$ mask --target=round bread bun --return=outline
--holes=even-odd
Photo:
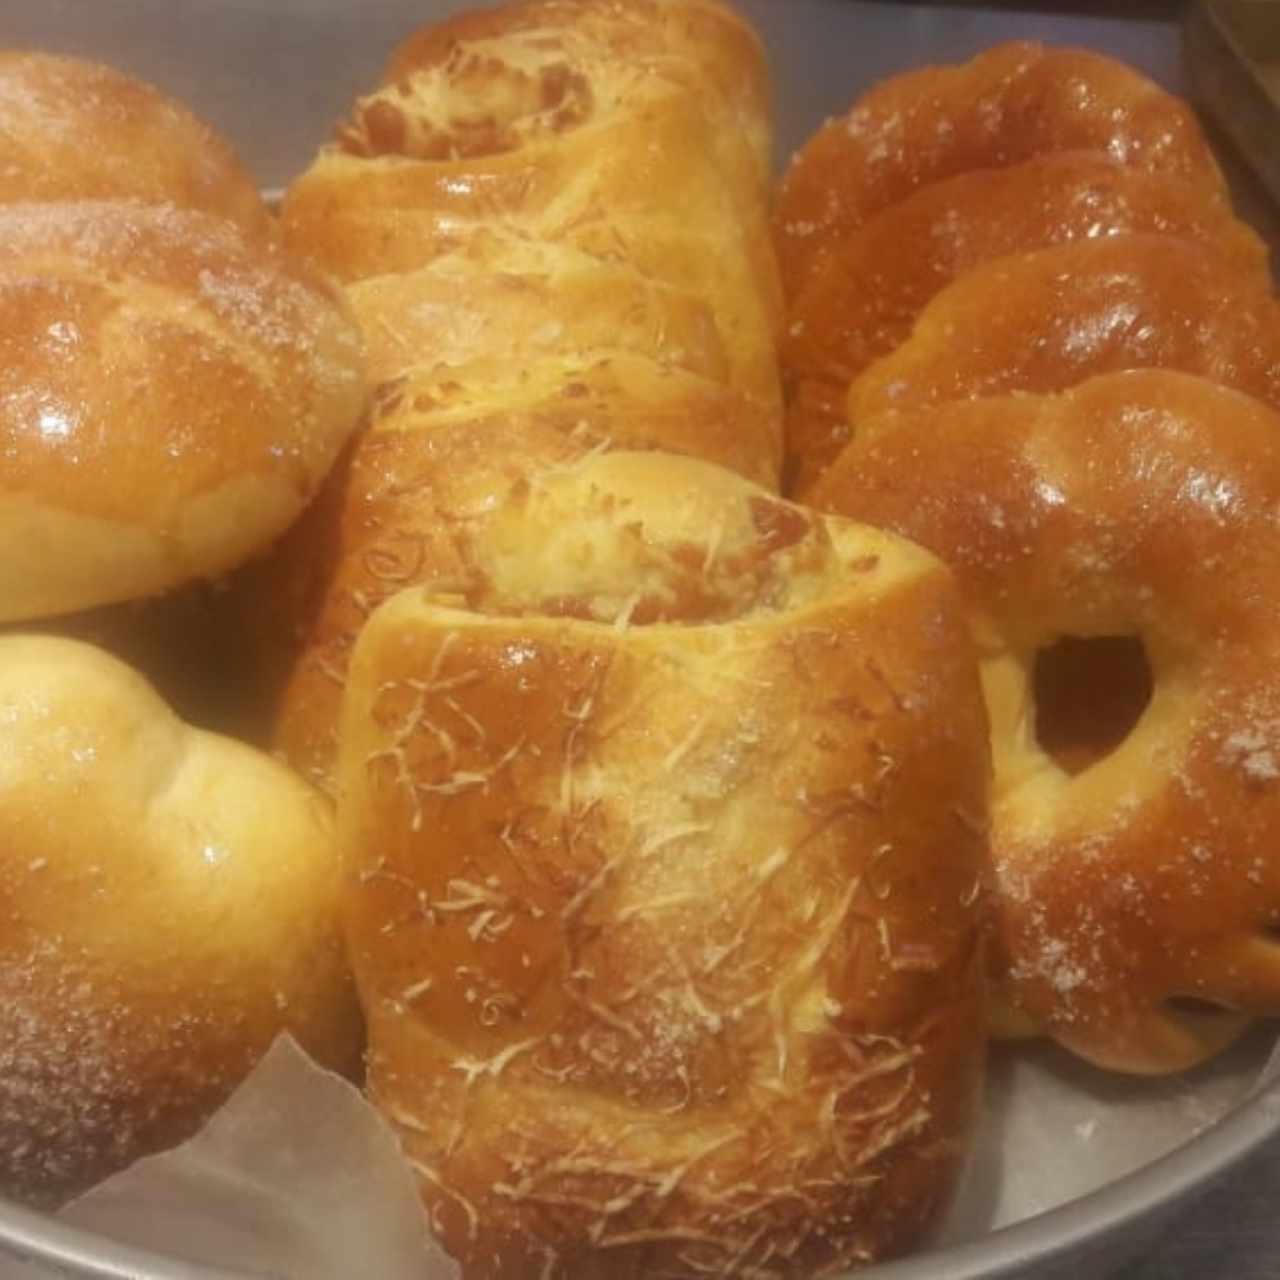
[[[353,874],[347,933],[370,1028],[369,1091],[401,1138],[444,1243],[472,1277],[625,1280],[674,1275],[825,1276],[904,1250],[940,1215],[965,1161],[985,1054],[986,725],[973,657],[951,578],[932,555],[880,531],[818,516],[703,460],[621,451],[593,456],[506,494],[453,584],[402,591],[375,611],[355,643],[340,743],[339,836]]]
[[[174,99],[143,81],[96,62],[39,52],[0,51],[0,202],[127,198],[198,209],[236,222],[248,235],[274,235],[274,224],[248,171],[242,165],[227,140]]]
[[[31,619],[157,593],[190,580],[217,576],[264,547],[289,525],[308,502],[359,418],[365,398],[361,336],[338,289],[267,242],[249,240],[231,223],[201,212],[117,201],[0,206],[0,449],[5,461],[0,487],[0,621]]]
[[[1098,377],[1060,396],[1002,397],[903,411],[868,425],[805,496],[818,508],[862,519],[912,538],[946,559],[959,576],[982,653],[995,763],[992,843],[998,878],[999,994],[1007,1025],[1047,1034],[1097,1064],[1130,1072],[1169,1072],[1204,1060],[1234,1038],[1252,1016],[1280,1014],[1280,599],[1280,415],[1247,396],[1188,375],[1147,369]],[[1037,660],[1065,638],[1138,641],[1150,674],[1150,698],[1117,744],[1067,766],[1046,748],[1034,678]],[[1077,684],[1074,696],[1107,722],[1097,685]]]
[[[832,247],[877,211],[895,204],[920,186],[967,171],[999,168],[1057,150],[1097,150],[1135,168],[1182,177],[1226,201],[1224,178],[1190,106],[1135,70],[1094,51],[1015,40],[995,46],[963,65],[925,67],[899,74],[870,89],[845,113],[830,120],[805,143],[784,174],[774,212],[774,227],[787,297],[795,297]]]
[[[0,636],[0,1030],[0,1193],[37,1205],[56,1204],[134,1160],[189,1137],[229,1094],[280,1032],[289,1032],[320,1062],[350,1075],[358,1072],[363,1034],[341,940],[339,912],[340,871],[327,803],[284,766],[236,741],[189,728],[124,664],[88,644],[44,635]]]

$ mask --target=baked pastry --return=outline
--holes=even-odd
[[[363,1032],[339,928],[340,871],[328,805],[285,767],[237,742],[192,729],[177,719],[134,671],[90,645],[51,636],[0,636],[0,905],[6,925],[0,938],[0,1193],[38,1206],[58,1203],[134,1160],[190,1136],[229,1094],[280,1032],[290,1032],[320,1063],[353,1075],[359,1071]]]
[[[198,211],[122,200],[0,205],[0,443],[6,460],[0,494],[0,622],[39,618],[157,593],[194,579],[217,576],[262,549],[299,515],[357,422],[366,398],[360,333],[337,289],[268,241],[248,239],[232,222]]]
[[[869,422],[805,495],[817,508],[878,524],[936,551],[958,574],[980,650],[995,753],[992,847],[997,877],[997,995],[1005,1028],[1049,1035],[1096,1064],[1131,1072],[1168,1072],[1202,1061],[1236,1036],[1252,1017],[1280,1015],[1280,866],[1273,853],[1280,831],[1280,640],[1273,586],[1280,550],[1274,515],[1280,499],[1280,415],[1246,395],[1185,374],[1141,370],[1098,377],[1056,396],[1018,395],[916,407]],[[1036,660],[1065,637],[1127,639],[1138,644],[1150,681],[1149,700],[1134,707],[1118,741],[1066,766],[1046,748],[1035,681]],[[1073,694],[1106,718],[1088,667]]]
[[[1124,165],[1105,152],[1053,151],[998,169],[980,169],[928,184],[872,216],[828,249],[821,272],[814,270],[791,303],[781,349],[787,416],[788,485],[804,485],[833,460],[850,436],[845,397],[850,383],[872,363],[907,342],[923,308],[950,282],[991,260],[1070,242],[1134,234],[1174,235],[1206,246],[1225,264],[1227,274],[1269,280],[1267,246],[1253,230],[1237,220],[1216,189],[1175,176]],[[977,341],[986,331],[986,324],[968,340]],[[987,276],[991,290],[1004,289]]]
[[[904,409],[960,398],[1064,390],[1095,374],[1132,368],[1168,368],[1205,376],[1280,406],[1280,307],[1272,295],[1269,276],[1258,270],[1237,273],[1203,245],[1172,236],[1127,235],[1077,242],[987,262],[961,275],[925,307],[909,339],[856,376],[848,390],[847,413],[855,436],[862,423],[888,409]]]
[[[134,199],[150,204],[174,204],[231,220],[249,237],[272,237],[276,229],[253,180],[225,138],[192,114],[185,105],[143,81],[97,62],[33,51],[0,51],[0,203],[19,201],[52,202],[87,199]]]
[[[758,38],[731,10],[710,0],[658,0],[623,7],[602,0],[534,1],[452,19],[414,35],[392,57],[384,85],[357,105],[339,137],[287,191],[283,217],[288,242],[341,275],[366,336],[375,404],[369,424],[315,510],[248,581],[245,616],[264,617],[261,601],[285,602],[253,641],[274,706],[272,742],[308,776],[331,788],[343,673],[355,636],[374,607],[397,589],[455,573],[461,549],[515,488],[539,483],[539,474],[598,450],[653,448],[707,458],[772,487],[779,480],[782,446],[776,353],[777,287],[765,215],[764,168],[769,147],[768,82]]]
[[[827,254],[872,215],[896,203],[924,185],[972,170],[999,168],[1059,150],[1103,151],[1123,165],[1182,178],[1227,200],[1220,169],[1190,107],[1135,70],[1111,58],[1086,50],[1016,40],[995,46],[963,65],[916,68],[891,78],[868,91],[847,112],[830,120],[805,143],[784,173],[774,211],[774,231],[787,298],[797,298],[811,273],[823,271]]]
[[[782,313],[766,214],[765,163],[769,133],[767,71],[760,42],[735,13],[713,0],[652,0],[625,6],[598,0],[564,3],[530,0],[483,14],[448,18],[393,52],[383,85],[357,104],[335,140],[287,190],[281,213],[287,236],[345,282],[413,270],[499,225],[518,235],[580,250],[696,295],[711,307],[728,356],[730,384],[778,414],[779,398],[775,345]]]
[[[373,614],[357,641],[344,708],[338,823],[351,874],[347,931],[370,1031],[369,1094],[398,1133],[444,1243],[476,1277],[804,1276],[833,1273],[904,1249],[939,1212],[963,1162],[984,1056],[982,957],[987,735],[975,670],[947,574],[919,549],[871,529],[818,517],[710,464],[656,452],[599,454],[511,495],[469,549],[465,574],[401,592]]]

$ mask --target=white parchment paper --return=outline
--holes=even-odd
[[[64,1210],[67,1220],[125,1243],[202,1263],[284,1280],[350,1280],[355,1275],[387,1280],[457,1280],[458,1269],[429,1238],[411,1177],[388,1130],[352,1085],[313,1064],[290,1040],[281,1040],[201,1135],[175,1151],[146,1160],[106,1182]],[[1258,1033],[1203,1069],[1175,1079],[1133,1079],[1095,1071],[1048,1044],[996,1050],[991,1065],[986,1111],[965,1188],[942,1234],[941,1243],[958,1243],[1064,1203],[1164,1155],[1216,1122],[1266,1080],[1280,1076],[1280,1046]],[[23,1270],[23,1280],[37,1280],[44,1272]]]

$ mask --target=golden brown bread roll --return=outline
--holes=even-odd
[[[1134,371],[1095,378],[1057,397],[1016,396],[917,407],[869,423],[806,495],[817,508],[871,522],[915,540],[945,558],[961,579],[982,657],[995,760],[992,844],[998,878],[999,994],[1007,1023],[1051,1036],[1096,1063],[1133,1072],[1170,1072],[1202,1060],[1231,1040],[1254,1015],[1280,1015],[1280,863],[1273,854],[1280,831],[1280,623],[1275,586],[1280,564],[1280,415],[1248,397],[1198,378],[1166,371]],[[1151,696],[1119,743],[1068,769],[1044,747],[1034,680],[1037,657],[1066,637],[1138,640],[1150,674]],[[1073,693],[1101,713],[1095,687],[1081,682]]]
[[[829,248],[820,271],[815,269],[791,304],[781,351],[787,406],[788,483],[805,484],[831,462],[850,437],[845,403],[848,384],[870,364],[907,340],[922,309],[946,285],[986,261],[1072,241],[1138,233],[1174,235],[1207,245],[1229,270],[1265,282],[1268,278],[1267,246],[1255,232],[1236,219],[1217,191],[1176,176],[1125,166],[1104,152],[1059,151],[1042,154],[1006,168],[977,170],[927,184],[875,215]]]
[[[641,61],[647,69],[675,79],[696,93],[700,108],[745,139],[758,184],[768,186],[772,167],[772,90],[765,51],[757,31],[722,0],[633,0],[625,5],[601,5],[595,0],[526,0],[519,4],[456,14],[445,23],[420,29],[395,49],[383,77],[386,86],[412,85],[413,74],[424,69],[475,76],[479,88],[494,87],[475,42],[520,32],[541,43],[548,24],[582,37],[618,61]],[[493,150],[516,145],[522,131],[519,113],[510,111],[499,88],[487,111],[461,101],[456,111],[414,120],[395,110],[381,110],[377,94],[360,113],[371,143],[383,136],[390,151],[402,148],[401,128],[415,130],[414,153],[453,154]],[[555,61],[545,67],[537,62],[523,70],[514,66],[510,90],[555,96],[560,75]],[[557,109],[542,101],[546,125],[555,127]],[[582,86],[566,86],[570,100]],[[387,95],[392,103],[400,88]]]
[[[214,576],[241,562],[284,530],[308,502],[357,420],[365,399],[360,333],[337,289],[268,242],[248,240],[232,223],[197,211],[125,201],[86,201],[0,206],[0,435],[5,461],[0,497],[0,622],[41,617],[159,592],[193,579]]]
[[[654,448],[704,457],[771,486],[778,482],[782,448],[776,349],[777,288],[765,214],[764,161],[769,133],[767,76],[758,39],[731,10],[709,0],[652,0],[626,7],[605,0],[535,1],[449,19],[410,38],[393,56],[384,86],[357,105],[351,121],[286,194],[285,227],[291,245],[315,255],[342,275],[367,338],[376,405],[371,421],[313,513],[247,581],[245,613],[263,617],[262,600],[285,601],[275,626],[253,628],[274,720],[273,741],[308,775],[331,787],[338,710],[347,655],[366,616],[389,594],[413,582],[445,579],[458,570],[461,543],[476,534],[510,490],[591,450]],[[749,340],[733,314],[751,314]]]
[[[516,370],[497,357],[429,373],[417,371],[386,385],[376,401],[368,429],[335,471],[319,498],[267,561],[241,583],[242,607],[257,620],[255,646],[271,711],[271,739],[288,760],[321,786],[332,787],[339,709],[349,652],[368,614],[384,599],[416,581],[451,580],[464,572],[466,545],[482,532],[507,494],[541,483],[542,474],[603,448],[655,448],[725,460],[749,475],[758,473],[767,424],[759,421],[755,440],[743,399],[723,385],[636,354],[596,352],[562,354]],[[280,635],[279,619],[292,619],[292,631]]]
[[[663,454],[611,452],[562,469],[509,498],[470,549],[470,572],[440,591],[404,591],[373,614],[356,645],[343,719],[339,824],[351,876],[348,933],[370,1027],[370,1095],[397,1130],[438,1229],[470,1280],[481,1277],[802,1276],[833,1273],[905,1248],[947,1202],[974,1114],[984,1041],[980,938],[985,867],[986,731],[974,667],[946,573],[916,548],[870,529],[819,518],[709,464]]]
[[[972,170],[999,168],[1062,149],[1102,151],[1126,166],[1180,177],[1226,199],[1222,175],[1190,107],[1133,69],[1101,54],[1081,49],[1048,47],[1029,40],[999,44],[963,65],[920,68],[895,76],[871,89],[845,113],[827,122],[797,153],[782,180],[774,212],[774,229],[787,297],[796,298],[812,271],[820,271],[831,248],[875,213],[902,200],[920,186]]]
[[[1064,390],[1096,374],[1132,368],[1167,368],[1208,377],[1280,407],[1280,307],[1271,294],[1268,277],[1256,271],[1237,273],[1205,246],[1173,236],[1129,235],[1073,243],[981,263],[942,290],[924,309],[909,339],[855,377],[847,395],[851,432],[885,410],[913,408],[959,398]]]
[[[55,1204],[141,1156],[189,1137],[236,1086],[279,1031],[288,1031],[321,1062],[339,1071],[356,1072],[362,1045],[361,1024],[340,935],[340,874],[328,805],[284,767],[240,744],[184,726],[132,670],[89,645],[50,636],[0,636],[0,934],[0,1192],[34,1204]]]
[[[151,204],[173,204],[228,218],[254,238],[276,234],[255,182],[226,140],[177,101],[148,84],[109,67],[81,59],[28,51],[0,51],[0,202],[128,198]]]
[[[652,0],[634,7],[593,0],[568,4],[533,2],[446,20],[394,53],[384,85],[356,105],[352,118],[286,194],[281,216],[291,244],[311,254],[343,280],[410,271],[498,226],[530,238],[574,248],[695,294],[711,306],[729,360],[729,382],[776,414],[780,403],[774,345],[780,318],[779,292],[766,215],[761,149],[769,131],[764,51],[735,13],[708,0]]]

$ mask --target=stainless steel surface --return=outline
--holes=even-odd
[[[0,0],[0,46],[32,45],[99,57],[164,85],[230,134],[265,186],[280,184],[298,169],[357,89],[369,83],[393,40],[432,15],[463,7],[462,0],[4,0]],[[1124,1280],[1277,1280],[1280,1265],[1280,1084],[1170,1156],[1088,1197],[977,1242],[874,1270],[877,1280],[1064,1280],[1115,1274]],[[1186,92],[1177,22],[1168,17],[1111,17],[1021,11],[1014,5],[984,8],[827,0],[738,0],[771,45],[779,89],[781,157],[876,78],[910,65],[964,59],[999,39],[1020,36],[1092,46],[1123,58],[1177,91]],[[0,1204],[0,1278],[68,1275],[123,1280],[229,1280],[225,1272],[149,1257]],[[1241,173],[1242,205],[1274,243],[1280,243],[1273,209]]]

